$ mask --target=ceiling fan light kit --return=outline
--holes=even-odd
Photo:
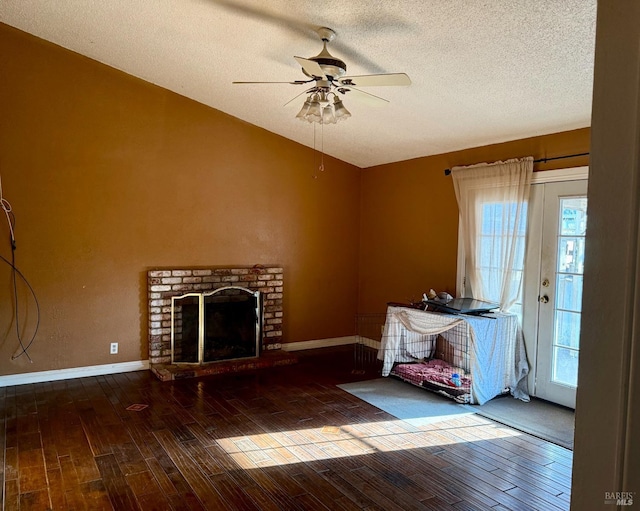
[[[324,91],[312,93],[305,101],[300,112],[295,116],[302,121],[313,122],[324,124],[334,124],[339,121],[345,120],[352,115],[346,108],[339,97],[332,92],[328,92]],[[329,96],[333,96],[333,104],[329,100]]]
[[[301,66],[303,73],[310,79],[306,80],[297,80],[283,83],[298,85],[316,82],[311,88],[304,92],[308,95],[296,118],[310,123],[331,124],[350,118],[351,114],[344,105],[338,94],[352,93],[354,97],[363,97],[374,102],[389,103],[386,99],[358,89],[363,86],[387,86],[410,85],[411,81],[405,73],[380,74],[353,76],[345,76],[347,67],[345,62],[331,55],[327,49],[327,44],[335,39],[336,35],[332,28],[322,27],[316,30],[323,43],[323,49],[318,55],[306,59],[301,57],[294,57]],[[236,84],[277,83],[284,82],[232,82]]]

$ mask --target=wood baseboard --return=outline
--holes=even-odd
[[[62,380],[76,378],[95,376],[143,370],[149,370],[149,360],[136,361],[101,365],[89,366],[65,369],[16,374],[10,375],[0,376],[0,387]]]

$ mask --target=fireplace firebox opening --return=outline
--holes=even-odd
[[[171,297],[171,363],[176,364],[203,364],[224,360],[232,360],[258,357],[260,353],[262,330],[262,302],[260,292],[237,286],[227,286],[209,292],[199,293],[189,293]]]

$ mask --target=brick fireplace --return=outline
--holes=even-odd
[[[282,267],[257,265],[252,267],[235,267],[155,269],[147,271],[149,314],[149,361],[151,370],[163,381],[181,378],[217,374],[277,365],[282,365],[296,362],[296,357],[281,350],[283,317],[282,297],[283,293],[283,271]],[[245,288],[253,292],[260,291],[262,302],[262,318],[261,339],[258,357],[249,359],[220,361],[197,365],[191,364],[171,364],[171,306],[172,298],[190,293],[205,293],[230,286]]]

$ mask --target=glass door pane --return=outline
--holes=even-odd
[[[195,364],[199,363],[199,345],[200,301],[199,295],[193,294],[188,294],[177,297],[172,297],[171,321],[172,363],[190,363]]]
[[[556,294],[554,308],[554,323],[552,369],[552,382],[577,387],[578,358],[579,348],[583,274],[584,266],[584,252],[587,217],[587,197],[560,198],[559,204],[556,270]]]

